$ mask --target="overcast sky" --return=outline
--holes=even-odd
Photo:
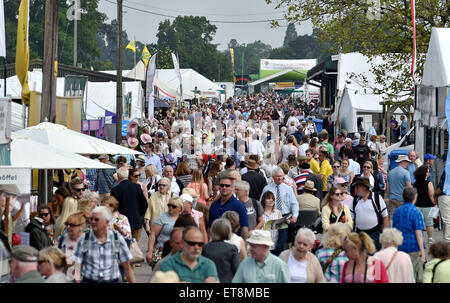
[[[205,16],[208,20],[227,21],[249,21],[282,18],[282,11],[274,9],[274,5],[267,5],[265,0],[228,0],[224,1],[212,0],[169,0],[165,1],[147,0],[123,0],[123,27],[129,38],[136,37],[136,39],[144,43],[157,43],[156,35],[159,23],[165,19],[174,20],[172,18],[154,15],[149,12],[172,16],[187,15]],[[250,43],[259,40],[276,48],[282,46],[286,28],[286,21],[280,21],[280,25],[285,25],[278,28],[271,28],[268,22],[246,24],[242,23],[230,24],[210,22],[217,26],[217,31],[213,43],[219,44],[218,49],[225,50],[229,41],[234,38],[240,43]],[[117,9],[116,0],[99,0],[99,11],[106,13],[109,22],[117,17]],[[308,22],[296,26],[298,35],[312,34],[312,26]]]

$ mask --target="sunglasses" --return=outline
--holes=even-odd
[[[132,175],[137,178],[140,177],[140,174],[136,174],[138,175]]]
[[[173,209],[177,208],[177,206],[172,204],[171,204],[166,205],[170,208],[174,208]]]
[[[157,186],[162,187],[168,186],[165,184],[160,184]]]
[[[90,221],[95,221],[96,222],[100,220],[99,218],[92,217],[91,216]]]
[[[76,227],[81,225],[82,224],[78,224],[70,223],[66,222],[65,225],[65,226],[70,227]]]
[[[84,191],[86,189],[84,188],[75,188],[74,190],[78,192]]]
[[[335,193],[336,196],[341,196],[345,193],[339,192],[341,193]]]
[[[218,186],[222,187],[226,187],[227,188],[231,187],[231,184],[221,184]]]
[[[363,166],[363,168],[366,168],[371,169],[373,167],[369,166]]]
[[[48,213],[43,213],[39,214],[39,217],[46,217],[50,214]]]
[[[198,245],[199,247],[203,247],[204,243],[202,242],[198,242],[185,240],[185,241],[189,246],[193,246]]]
[[[40,264],[48,262],[47,260],[38,260],[38,264]]]
[[[333,166],[333,168],[340,168],[340,166]]]

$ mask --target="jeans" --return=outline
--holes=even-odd
[[[278,232],[278,240],[275,247],[274,254],[274,255],[278,256],[282,251],[286,249],[286,245],[288,236],[288,229],[280,229]]]

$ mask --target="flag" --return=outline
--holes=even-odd
[[[21,0],[19,8],[18,22],[17,33],[16,56],[16,63],[15,67],[17,76],[22,86],[22,102],[28,104],[30,96],[30,92],[28,84],[29,53],[28,34],[28,27],[29,5],[29,0]]]
[[[173,53],[171,53],[173,61],[175,72],[177,75],[180,85],[180,93],[181,99],[183,98],[182,89],[182,78],[181,74],[178,60],[177,56]]]
[[[149,60],[151,56],[151,55],[146,46],[145,46],[142,52],[142,56],[141,58],[143,62],[144,62],[146,67],[147,67]]]
[[[5,24],[4,5],[3,1],[0,1],[0,57],[2,57],[6,58],[6,43]]]
[[[416,38],[415,19],[415,0],[411,0],[411,7],[412,19],[412,23],[413,43],[413,50],[412,57],[411,74],[412,78],[415,83],[415,79],[414,75],[416,71]]]
[[[154,114],[154,104],[153,85],[153,81],[155,76],[156,70],[156,57],[157,53],[155,53],[150,59],[149,63],[147,67],[146,76],[146,100],[148,103],[148,119],[153,118]]]
[[[234,60],[234,49],[232,48],[228,49],[230,50],[231,61],[232,65],[233,79],[234,84],[236,81],[235,73]]]
[[[136,52],[135,39],[133,39],[133,40],[129,42],[129,43],[126,47],[126,49],[131,49],[133,52],[134,53]]]

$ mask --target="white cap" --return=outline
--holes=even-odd
[[[180,197],[180,198],[183,202],[187,202],[192,203],[193,201],[193,199],[191,195],[187,194],[182,194]]]

